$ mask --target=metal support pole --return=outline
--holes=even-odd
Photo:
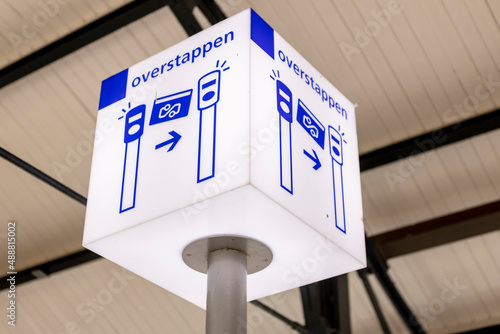
[[[247,334],[247,283],[247,258],[246,254],[238,250],[226,249],[222,249],[211,252],[208,256],[207,292],[206,334]]]

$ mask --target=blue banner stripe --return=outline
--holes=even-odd
[[[251,12],[251,39],[264,51],[274,60],[274,31],[272,27],[267,23],[252,9]]]
[[[100,95],[99,106],[99,110],[100,110],[112,104],[125,98],[126,94],[127,83],[128,77],[128,69],[125,70],[114,75],[106,79],[102,82]]]

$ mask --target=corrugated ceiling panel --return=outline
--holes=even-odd
[[[359,94],[360,87],[363,93],[366,92],[366,85],[362,85],[366,80],[353,64],[346,59],[342,53],[337,41],[342,40],[342,36],[346,31],[340,16],[335,9],[333,5],[327,2],[314,2],[312,7],[309,3],[299,2],[298,4],[294,4],[295,10],[300,18],[304,23],[304,29],[308,28],[309,34],[309,38],[314,41],[316,50],[322,57],[314,66],[335,85],[341,89],[342,93],[349,97],[356,97],[355,103],[365,107],[357,110],[357,120],[363,119],[363,115],[358,114],[375,106],[366,94]],[[384,122],[375,115],[374,122],[378,122],[367,128],[365,122],[358,123],[358,141],[364,145],[378,140],[382,140],[384,136],[380,136],[374,133],[375,129],[380,128],[384,129]],[[392,135],[396,139],[398,135],[396,130]],[[396,129],[401,130],[402,128],[398,123]],[[398,121],[397,117],[387,119]],[[405,137],[404,132],[400,136]],[[319,16],[321,20],[316,19]]]
[[[395,106],[401,117],[410,113],[415,113],[418,120],[427,132],[431,129],[440,127],[442,123],[436,113],[436,109],[420,81],[410,60],[392,31],[392,29],[398,29],[397,21],[395,22],[391,20],[387,29],[380,25],[379,32],[376,29],[373,33],[374,38],[370,44],[366,47],[366,51],[372,61],[372,69],[377,74],[380,79],[382,86],[386,86],[389,80],[393,79],[403,90],[403,95],[408,96],[410,104],[403,104],[399,103]],[[372,23],[376,22],[373,13],[378,13],[382,10],[388,10],[385,8],[380,8],[372,2],[356,1],[357,8],[365,21],[361,27],[367,27]],[[390,126],[389,131],[393,130],[395,126]],[[393,94],[392,90],[388,90],[388,94]],[[400,14],[388,14],[396,16]]]
[[[83,227],[84,207],[80,204],[41,182],[30,175],[4,160],[0,160],[0,167],[2,171],[0,178],[2,186],[0,193],[0,215],[2,222],[1,240],[0,257],[7,260],[6,235],[8,221],[15,221],[17,225],[17,250],[16,267],[18,271],[77,251],[82,249],[81,242]],[[8,270],[6,260],[0,263],[0,271],[5,274]]]
[[[492,0],[486,0],[486,3],[491,14],[494,17],[496,25],[499,26],[500,18],[500,4],[498,1]],[[467,0],[469,1],[471,0]]]
[[[362,153],[407,136],[406,129],[392,99],[395,95],[389,94],[392,89],[395,93],[401,90],[393,75],[390,71],[374,71],[372,66],[388,69],[385,62],[381,61],[381,55],[375,43],[369,43],[360,48],[356,38],[356,29],[365,26],[365,22],[353,3],[337,1],[331,4],[328,9],[324,4],[318,10],[329,27],[329,31],[335,38],[335,42],[340,48],[342,52],[328,61],[335,65],[335,71],[341,72],[340,80],[334,83],[340,91],[343,91],[343,81],[349,81],[349,76],[357,79],[358,83],[354,85],[354,92],[346,96],[359,105],[356,112],[358,131],[360,135],[359,148]],[[330,78],[330,73],[325,73],[326,78]],[[366,132],[367,134],[365,141],[362,134]],[[349,52],[353,47],[357,52]],[[323,43],[333,42],[325,39]],[[338,62],[342,66],[336,66]],[[380,82],[385,82],[384,86]],[[365,56],[369,53],[370,57]]]
[[[41,1],[33,0],[25,1],[3,0],[0,4],[0,28],[3,33],[0,38],[0,68],[4,67],[13,62],[68,34],[131,1],[132,0],[100,1],[95,0],[87,1]]]
[[[89,165],[83,170],[85,177],[75,179],[76,172],[82,170],[83,158],[91,154],[89,145],[90,141],[83,136],[83,131],[90,132],[96,121],[89,116],[81,106],[82,100],[75,94],[70,93],[64,98],[71,99],[70,105],[59,103],[55,106],[48,100],[40,96],[44,94],[42,88],[54,83],[63,89],[56,93],[60,96],[74,87],[69,86],[62,80],[60,75],[68,75],[63,65],[57,70],[58,75],[49,79],[51,68],[46,68],[41,71],[43,75],[34,74],[0,91],[0,104],[4,112],[4,121],[0,123],[2,134],[0,138],[0,146],[60,181],[66,184],[78,192],[86,194],[88,179]],[[39,91],[33,90],[34,94],[27,96],[30,85],[38,87]],[[49,97],[51,92],[45,92]]]
[[[296,322],[303,325],[305,323],[301,299],[300,290],[298,289],[294,289],[261,299],[260,301],[283,315]],[[248,316],[249,328],[247,333],[292,333],[297,333],[293,329],[275,318],[266,312],[252,305],[249,309]]]
[[[373,274],[368,275],[368,279],[371,285],[379,303],[381,308],[381,310],[389,327],[393,333],[405,333],[409,331],[406,326],[394,307],[392,303],[383,289],[379,282]],[[373,318],[372,322],[377,320]],[[369,333],[370,331],[365,332]]]
[[[383,333],[381,328],[377,321],[375,312],[372,307],[369,299],[364,289],[361,281],[355,272],[348,274],[350,312],[351,320],[351,329],[353,333],[375,333],[373,334]]]
[[[498,33],[499,28],[497,19],[492,11],[492,8],[487,1],[483,2],[479,2],[471,0],[466,0],[465,3],[474,23],[477,27],[486,46],[492,58],[496,65],[496,69],[500,69],[500,59],[496,56],[500,51],[500,36]]]
[[[403,14],[408,21],[411,29],[420,46],[421,51],[417,51],[418,53],[423,52],[428,60],[429,64],[423,63],[416,65],[419,70],[427,73],[431,70],[435,72],[439,79],[439,84],[435,82],[429,73],[424,80],[426,85],[432,85],[430,90],[442,94],[442,90],[438,88],[440,84],[444,89],[451,102],[460,103],[466,95],[465,90],[458,77],[456,72],[451,63],[449,58],[437,37],[431,21],[432,17],[429,16],[421,2],[414,1],[412,2],[405,2]],[[446,109],[438,110],[442,114],[450,105]],[[454,121],[443,119],[446,121]]]
[[[394,44],[400,44],[401,51],[399,53],[400,59],[407,59],[407,64],[401,64],[401,60],[397,59],[398,55],[392,53],[394,46],[388,44],[381,49],[386,50],[387,58],[392,59],[389,63],[403,65],[403,68],[395,69],[396,73],[402,74],[401,82],[406,81],[405,85],[408,86],[408,80],[412,81],[416,89],[411,88],[406,91],[406,95],[412,96],[418,100],[412,103],[414,116],[419,121],[414,123],[425,124],[432,123],[432,127],[443,124],[443,121],[436,111],[441,111],[445,110],[451,106],[451,101],[433,66],[405,14],[409,12],[413,12],[416,8],[411,3],[402,3],[402,9],[389,11],[388,4],[381,0],[378,0],[379,8],[374,8],[372,12],[372,20],[375,12],[380,15],[387,14],[389,18],[390,23],[384,31],[388,31],[395,35],[396,39],[391,42]],[[423,130],[409,128],[409,133],[417,133]],[[426,101],[427,109],[419,100]],[[414,108],[416,104],[419,108]]]
[[[473,57],[480,57],[479,53],[472,54],[464,42],[465,39],[469,39],[470,37],[461,35],[457,28],[447,7],[442,2],[428,1],[423,2],[425,11],[430,18],[429,23],[433,28],[433,30],[458,76],[460,81],[468,95],[460,99],[453,102],[462,104],[462,100],[468,96],[475,96],[477,86],[481,83],[477,81],[478,75],[486,79],[490,73],[484,63],[480,63],[481,59],[476,59]],[[479,101],[480,103],[478,110],[483,112],[493,110],[495,106],[491,97]],[[471,110],[467,118],[472,116],[477,113]],[[461,24],[468,17],[462,17],[460,20]],[[499,77],[494,79],[498,81]],[[498,53],[495,57],[499,57]]]
[[[489,24],[489,29],[484,33],[496,32],[498,40],[498,29],[490,12],[485,1],[476,2],[473,6],[469,1],[468,6],[465,1],[456,2],[445,0],[444,3],[451,19],[462,40],[480,75],[485,78],[491,75],[495,78],[500,78],[500,72],[497,65],[500,60],[498,53],[491,53],[488,44],[495,42],[495,39],[491,40],[486,40],[486,36],[482,34],[478,26],[482,22],[483,31],[485,28],[485,24]],[[477,14],[477,20],[475,20],[468,7],[473,7],[477,13],[481,11],[482,15]],[[500,106],[500,94],[492,97],[496,107]],[[483,107],[478,107],[479,111],[488,110]]]
[[[390,272],[403,295],[410,305],[425,328],[434,333],[451,333],[490,325],[500,322],[500,269],[498,255],[500,251],[500,232],[493,232],[488,234],[443,246],[438,247],[390,260]]]
[[[500,199],[500,174],[497,169],[500,164],[500,129],[454,144],[445,146],[436,150],[398,161],[363,173],[361,177],[362,183],[365,223],[365,228],[370,235],[379,233],[481,205]]]

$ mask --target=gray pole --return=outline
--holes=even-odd
[[[195,240],[184,248],[182,255],[184,261],[191,269],[207,274],[207,293],[206,334],[247,334],[247,275],[256,273],[266,268],[272,262],[273,254],[267,246],[257,240],[230,235],[228,236],[216,236]]]
[[[247,313],[247,255],[241,251],[230,249],[219,249],[208,254],[207,295],[206,334],[247,334]]]

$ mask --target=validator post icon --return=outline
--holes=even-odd
[[[122,184],[120,204],[120,213],[135,208],[135,203],[137,183],[137,178],[139,162],[140,146],[140,139],[144,132],[144,125],[146,105],[143,104],[135,107],[126,114],[125,123],[124,139],[125,147],[125,152],[123,168]]]
[[[346,233],[345,214],[344,192],[343,181],[343,172],[342,168],[343,164],[343,146],[342,142],[344,141],[340,132],[331,126],[329,126],[329,136],[330,154],[332,158],[332,169],[334,197],[334,207],[336,227],[344,233]]]
[[[221,71],[217,69],[202,76],[198,82],[198,109],[200,112],[198,149],[198,165],[197,182],[199,183],[214,177],[215,173],[216,130],[216,119],[217,111],[216,107],[220,96],[220,83]]]
[[[293,121],[293,98],[291,90],[280,80],[276,78],[276,91],[277,109],[280,116],[279,119],[280,145],[280,179],[281,187],[293,195],[293,182],[292,159],[292,143],[291,124]]]

